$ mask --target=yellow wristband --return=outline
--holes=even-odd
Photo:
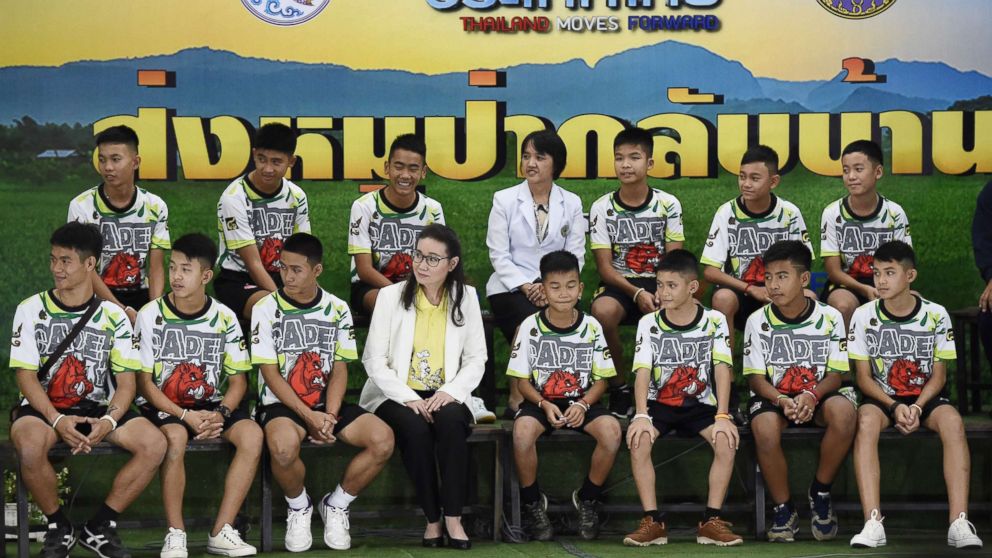
[[[720,419],[729,420],[733,422],[733,418],[730,414],[726,413],[717,413],[714,418],[716,419]]]

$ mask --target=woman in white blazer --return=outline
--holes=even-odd
[[[547,304],[540,278],[539,263],[545,254],[558,250],[567,250],[576,256],[581,266],[584,262],[587,224],[579,197],[554,183],[565,167],[567,155],[565,144],[553,129],[530,133],[523,141],[520,168],[525,180],[518,185],[495,193],[487,231],[487,244],[494,272],[487,283],[486,292],[497,325],[512,346],[517,326],[527,317],[537,312]],[[513,383],[510,393],[507,412],[514,413],[522,399]]]
[[[442,546],[444,540],[441,519],[442,509],[450,547],[470,549],[470,542],[461,524],[461,511],[466,499],[469,453],[467,444],[472,416],[465,403],[482,379],[487,353],[480,309],[475,289],[466,285],[459,241],[454,231],[443,225],[433,224],[422,229],[412,256],[413,271],[408,280],[380,289],[362,359],[369,377],[360,396],[360,406],[373,412],[393,429],[405,466],[415,485],[417,498],[427,518],[423,544],[428,547]],[[438,464],[440,468],[440,488],[437,475]]]

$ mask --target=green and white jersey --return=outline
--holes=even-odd
[[[751,314],[746,323],[743,353],[744,375],[761,374],[781,393],[794,396],[805,390],[811,390],[830,372],[847,373],[849,369],[846,337],[842,315],[835,308],[808,298],[808,307],[804,313],[793,319],[785,318],[773,304],[768,304]]]
[[[848,204],[848,196],[833,202],[824,209],[821,219],[821,257],[840,256],[842,270],[853,278],[870,282],[873,276],[873,255],[879,246],[891,240],[899,240],[912,245],[908,217],[901,206],[879,195],[877,207],[869,216],[861,217],[854,214]]]
[[[335,361],[351,362],[358,359],[351,312],[346,303],[320,288],[317,297],[310,303],[303,305],[291,300],[281,291],[269,294],[256,303],[252,312],[251,357],[253,365],[274,364],[302,401],[313,408],[323,403],[323,395]],[[263,376],[259,374],[258,385],[262,405],[268,405],[281,402],[265,383]]]
[[[547,320],[545,312],[541,311],[524,319],[518,329],[512,348],[507,370],[507,376],[529,379],[545,399],[553,400],[574,399],[582,397],[595,381],[615,376],[616,374],[600,323],[594,318],[579,311],[577,320],[571,327],[564,329],[555,327]]]
[[[684,241],[681,205],[677,198],[661,190],[651,188],[643,205],[636,207],[627,206],[620,199],[619,190],[605,195],[594,202],[589,211],[590,229],[590,238],[593,250],[611,249],[613,268],[625,277],[636,277],[653,278],[657,265],[664,255],[666,242]]]
[[[209,296],[202,310],[194,314],[184,314],[170,302],[167,295],[147,303],[139,312],[135,326],[142,372],[153,374],[154,383],[172,402],[184,408],[190,408],[221,400],[227,376],[251,371],[251,364],[239,322],[232,310]],[[136,401],[139,406],[147,401],[140,396]]]
[[[944,307],[936,303],[917,297],[916,308],[908,315],[903,317],[895,316],[888,312],[880,299],[864,304],[856,310],[852,318],[849,339],[850,359],[870,361],[873,379],[889,396],[917,396],[931,376],[935,362],[956,359],[956,352],[953,329],[949,315]]]
[[[721,205],[715,214],[701,258],[702,263],[722,270],[736,278],[752,284],[764,284],[764,270],[763,254],[773,243],[784,240],[800,240],[813,252],[805,222],[798,208],[792,203],[771,194],[772,201],[768,210],[759,214],[747,210],[740,197]]]
[[[397,208],[388,201],[382,190],[366,193],[352,204],[349,222],[348,254],[352,256],[359,254],[371,254],[374,268],[394,283],[407,279],[412,269],[411,254],[415,247],[420,231],[431,223],[445,224],[442,206],[436,201],[418,192],[416,202],[408,208]],[[351,262],[351,283],[360,282],[353,256]]]
[[[246,175],[231,183],[223,192],[217,207],[220,254],[220,265],[222,269],[240,273],[247,273],[247,268],[236,250],[254,244],[258,247],[263,267],[270,273],[278,273],[281,265],[281,251],[285,239],[297,232],[311,232],[307,196],[301,188],[289,180],[283,179],[281,187],[271,195],[258,191]]]
[[[103,241],[103,248],[98,267],[98,271],[109,288],[117,290],[129,290],[148,288],[147,271],[147,259],[151,249],[169,250],[171,246],[168,224],[168,208],[161,198],[139,187],[135,188],[134,197],[127,207],[120,209],[113,208],[104,192],[103,183],[79,195],[70,202],[67,220],[99,225]]]
[[[113,395],[114,388],[110,378],[111,374],[137,371],[140,366],[129,320],[119,307],[103,300],[99,307],[72,343],[51,367],[47,376],[38,379],[53,405],[60,410],[72,409],[91,404],[106,405]],[[12,329],[9,367],[14,371],[20,369],[38,371],[67,336],[86,311],[88,304],[77,307],[67,307],[55,297],[53,290],[37,294],[22,301],[16,309]],[[22,397],[20,405],[28,405],[27,400]]]
[[[680,407],[698,404],[717,405],[714,375],[715,366],[719,363],[732,367],[732,355],[729,343],[729,331],[724,314],[701,306],[692,322],[684,326],[675,325],[668,320],[664,309],[643,316],[638,323],[634,356],[633,370],[644,368],[651,371],[651,381],[648,388],[648,401],[654,401],[671,406]]]

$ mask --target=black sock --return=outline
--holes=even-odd
[[[71,523],[60,506],[53,514],[46,516],[49,523],[54,523],[60,526],[72,525]]]
[[[111,508],[104,502],[89,522],[95,524],[102,524],[111,521],[116,521],[120,513]]]
[[[578,498],[582,501],[598,501],[602,491],[602,486],[595,484],[587,477],[578,492]]]
[[[719,517],[721,514],[721,508],[715,508],[707,507],[704,512],[703,519],[704,523],[711,519]]]
[[[829,484],[820,482],[815,476],[814,479],[810,487],[809,492],[810,497],[815,497],[818,492],[829,493],[832,487],[832,483]]]
[[[536,480],[533,484],[527,487],[520,487],[520,493],[522,504],[529,504],[538,501],[540,498],[540,490]]]
[[[656,510],[645,510],[643,516],[646,517],[650,517],[656,522],[660,523],[664,522],[665,516],[665,512]]]

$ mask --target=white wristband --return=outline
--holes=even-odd
[[[186,415],[187,415],[188,410],[184,408],[179,418],[182,422],[184,420]]]
[[[914,406],[917,410],[919,415],[922,416],[923,412],[923,409],[918,404],[914,403],[908,406],[912,409]]]
[[[112,426],[112,431],[116,429],[118,425],[117,421],[111,416],[108,414],[101,416],[99,420],[106,420],[110,422]]]
[[[632,421],[634,420],[641,419],[645,419],[652,422],[652,417],[648,414],[635,414],[632,419]]]
[[[66,415],[60,413],[54,420],[51,425],[51,427],[54,431],[56,429],[57,425]]]
[[[633,302],[636,304],[639,295],[647,289],[643,288],[639,288],[635,293],[632,298]]]

